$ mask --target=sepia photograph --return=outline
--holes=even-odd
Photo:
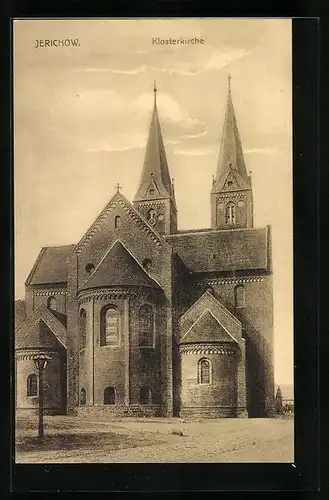
[[[292,19],[213,18],[149,19],[16,19],[13,23],[13,98],[14,262],[15,289],[14,318],[15,464],[104,463],[294,463],[293,191],[292,156]]]

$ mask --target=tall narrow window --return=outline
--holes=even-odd
[[[235,287],[235,305],[238,309],[239,308],[245,307],[245,288],[243,285],[239,285]]]
[[[154,311],[152,306],[148,304],[144,304],[139,311],[139,347],[154,347]]]
[[[80,349],[84,349],[86,346],[86,313],[85,309],[81,309],[80,311],[79,318],[79,324],[80,344]]]
[[[47,308],[50,309],[55,310],[57,309],[57,305],[55,297],[51,296],[53,297],[49,297],[47,303]]]
[[[37,396],[37,385],[38,387],[37,379],[37,375],[35,374],[30,374],[27,378],[27,396]]]
[[[235,204],[232,202],[228,202],[226,206],[225,217],[225,222],[228,224],[234,224],[235,222]]]
[[[117,309],[113,306],[106,306],[101,313],[101,326],[100,345],[118,346],[120,339],[120,322],[119,313]]]
[[[115,215],[115,228],[121,227],[120,226],[121,222],[121,218],[118,214],[116,217]]]
[[[152,400],[152,396],[150,387],[144,386],[140,388],[140,404],[144,405],[151,404]]]
[[[81,388],[80,393],[80,406],[82,406],[86,405],[86,390],[83,388]]]
[[[110,404],[114,405],[115,404],[116,396],[116,392],[114,387],[107,387],[104,391],[104,404]]]
[[[210,384],[211,382],[211,368],[210,361],[207,359],[203,359],[199,361],[198,366],[198,383],[201,384]]]

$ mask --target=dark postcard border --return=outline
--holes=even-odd
[[[316,492],[318,484],[318,277],[318,181],[319,175],[318,134],[318,65],[319,25],[317,19],[293,19],[293,83],[294,151],[293,155],[294,195],[294,241],[295,357],[295,445],[296,459],[294,464],[140,464],[16,465],[12,457],[10,490],[15,493],[42,491],[47,492],[122,491],[150,492],[161,491],[171,492],[196,491],[271,491],[278,490]],[[10,210],[13,224],[13,192],[11,188]],[[12,315],[5,303],[5,312],[9,313],[9,324],[12,329]],[[9,258],[11,271],[9,277],[13,277],[13,258]],[[13,167],[12,163],[8,180],[11,186]],[[10,403],[13,409],[13,386]],[[13,298],[13,286],[9,286]]]

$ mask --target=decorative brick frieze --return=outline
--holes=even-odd
[[[204,278],[201,280],[195,282],[195,285],[202,285],[209,284],[207,285],[226,284],[230,285],[233,284],[238,284],[262,282],[264,278],[258,277],[242,277],[240,278]]]
[[[67,291],[65,290],[61,290],[51,289],[53,290],[41,291],[37,291],[33,290],[35,295],[38,296],[45,296],[62,295],[67,295]]]
[[[27,349],[23,350],[17,350],[16,353],[16,358],[20,360],[33,360],[36,355],[40,355],[40,354],[48,356],[52,358],[56,357],[60,354],[57,352],[52,350],[42,349]]]
[[[140,288],[136,289],[114,288],[112,289],[102,289],[86,291],[80,292],[78,297],[80,305],[81,304],[94,300],[111,300],[120,299],[141,297],[146,298],[150,295],[145,291],[141,290]]]
[[[237,354],[237,349],[220,345],[221,346],[207,345],[184,345],[180,347],[180,353],[183,354],[208,354],[206,355],[212,354],[216,354],[234,356]]]

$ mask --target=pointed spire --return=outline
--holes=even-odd
[[[154,85],[153,89],[154,95],[154,108],[156,108],[156,98],[157,92],[158,90],[156,85],[156,81],[154,81]]]
[[[167,198],[170,197],[174,200],[174,194],[168,166],[166,156],[159,119],[156,104],[156,98],[158,89],[154,81],[153,91],[154,93],[154,104],[147,143],[142,173],[138,190],[134,199],[135,201],[139,201],[147,199]]]
[[[246,169],[241,141],[232,100],[231,89],[231,76],[229,73],[228,78],[228,95],[221,142],[219,158],[217,166],[217,171],[214,186],[214,191],[222,189],[222,185],[230,171],[234,171],[242,180],[242,184],[247,183],[249,186],[249,180]]]

